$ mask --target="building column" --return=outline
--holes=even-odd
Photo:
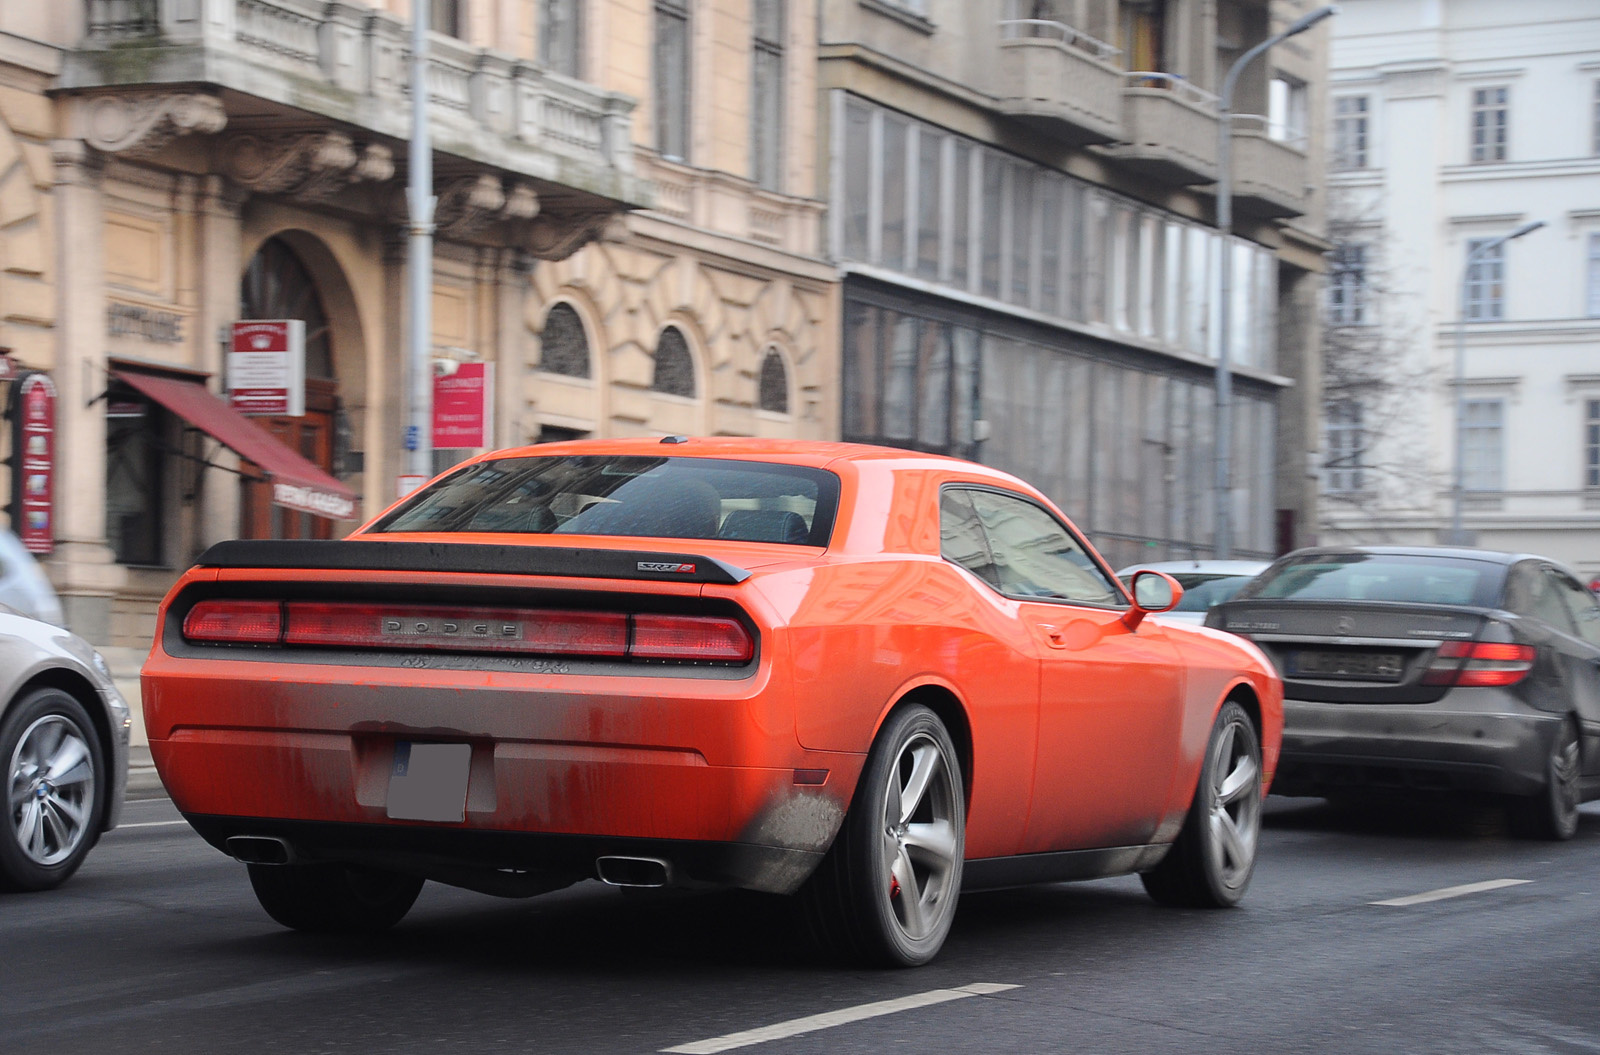
[[[212,390],[219,394],[227,390],[222,345],[224,328],[239,316],[241,261],[241,206],[244,196],[221,175],[209,175],[202,178],[197,201],[197,252],[200,276],[195,319],[198,364],[213,376]],[[194,555],[215,542],[239,537],[240,490],[236,473],[240,459],[232,450],[217,443],[209,458],[218,468],[204,470]]]
[[[58,342],[53,377],[59,394],[55,550],[50,562],[68,627],[91,642],[110,643],[113,637],[112,600],[127,578],[106,541],[106,406],[102,396],[106,389],[106,301],[104,275],[102,164],[100,156],[81,140],[57,140],[52,143],[55,176],[53,194],[57,212]]]
[[[522,392],[522,380],[528,371],[525,315],[528,297],[531,290],[533,259],[515,250],[500,250],[495,271],[496,333],[494,354],[496,363],[495,396],[495,429],[491,445],[501,447],[526,444],[535,438],[524,418],[526,407]]]

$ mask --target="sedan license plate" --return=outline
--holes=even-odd
[[[392,819],[449,822],[463,822],[472,748],[469,744],[418,743],[401,741],[396,743],[387,800],[387,816]]]
[[[1323,650],[1300,650],[1290,656],[1289,671],[1290,677],[1398,682],[1402,678],[1404,667],[1403,655],[1397,653]]]

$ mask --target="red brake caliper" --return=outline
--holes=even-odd
[[[899,896],[901,892],[901,887],[896,876],[891,875],[890,880],[890,884],[889,895],[891,899]]]

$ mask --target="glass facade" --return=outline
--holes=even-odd
[[[1165,370],[1155,356],[1121,357],[1105,342],[853,278],[846,283],[843,438],[955,455],[1012,471],[1045,491],[1078,525],[1115,566],[1146,560],[1209,555],[1213,544],[1214,380],[1205,369]],[[1271,555],[1276,411],[1272,393],[1242,384],[1234,389],[1234,551],[1247,556]]]
[[[1187,355],[1214,359],[1218,345],[1216,299],[1208,294],[1216,284],[1222,241],[1214,230],[843,93],[833,236],[835,257],[874,265],[1070,323],[1104,329],[1108,335]],[[1229,357],[1238,367],[1275,370],[1277,271],[1273,253],[1244,240],[1234,239],[1234,329]]]

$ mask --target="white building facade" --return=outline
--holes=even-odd
[[[1333,23],[1329,126],[1331,272],[1328,292],[1322,542],[1429,543],[1449,541],[1458,502],[1463,533],[1482,547],[1540,553],[1564,561],[1589,577],[1600,575],[1600,7],[1591,0],[1349,0]],[[1539,227],[1468,264],[1473,248],[1541,220]]]

